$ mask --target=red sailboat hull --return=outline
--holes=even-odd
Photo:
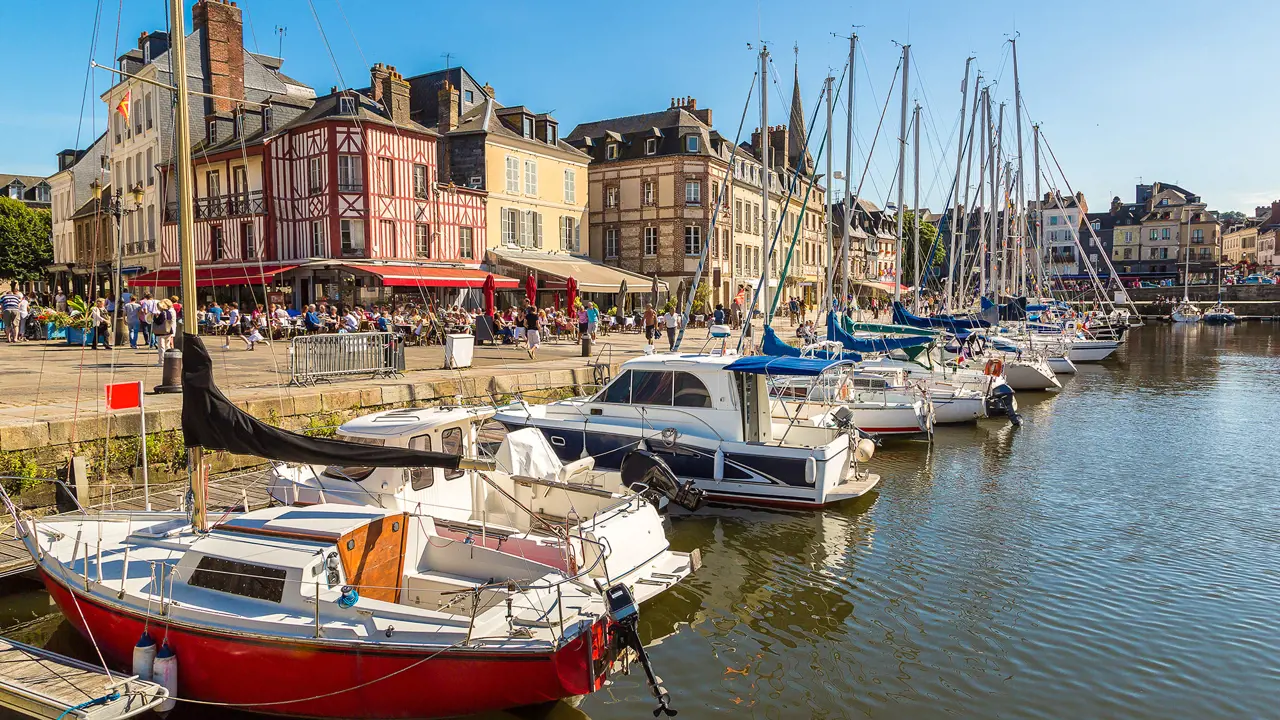
[[[178,658],[178,697],[263,713],[320,718],[432,718],[472,714],[545,702],[591,693],[602,686],[609,661],[609,640],[605,619],[559,649],[536,654],[454,649],[445,652],[359,648],[341,644],[305,643],[167,623],[152,616],[148,631],[159,642],[166,640]],[[145,617],[100,603],[68,588],[42,570],[44,584],[74,627],[99,647],[109,662],[122,669],[130,667],[134,647],[144,630]]]

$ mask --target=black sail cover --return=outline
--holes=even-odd
[[[183,334],[183,394],[182,423],[186,447],[202,446],[207,449],[250,455],[283,462],[322,465],[401,467],[434,467],[457,470],[461,457],[457,455],[393,447],[382,447],[306,436],[264,424],[232,404],[214,385],[211,359],[201,339],[195,335]]]

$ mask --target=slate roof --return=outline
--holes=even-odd
[[[398,124],[393,122],[384,108],[366,95],[352,90],[332,93],[317,98],[312,105],[295,119],[282,128],[281,131],[294,128],[324,119],[352,119],[360,122],[409,129],[426,134],[437,135],[435,131],[412,120]],[[356,100],[355,114],[342,112],[339,101],[341,96],[350,96]]]
[[[21,181],[25,188],[35,187],[41,183],[45,182],[46,178],[40,176],[20,175],[0,173],[0,187],[8,187],[15,179]]]
[[[449,136],[481,132],[547,147],[546,143],[524,137],[521,133],[515,132],[503,123],[499,116],[499,111],[508,109],[512,110],[523,109],[536,117],[542,115],[525,109],[521,106],[506,107],[491,98],[485,97],[483,100],[460,118],[458,127],[446,134]],[[558,135],[555,148],[569,154],[585,158],[588,154],[571,144],[562,136]]]
[[[617,160],[627,160],[650,157],[645,151],[646,139],[658,140],[656,151],[652,156],[681,155],[721,156],[712,141],[723,141],[723,137],[687,110],[679,107],[661,111],[579,124],[567,137],[568,142],[590,156],[593,162],[613,162],[606,159],[606,143],[600,141],[607,136],[619,143]],[[697,152],[687,152],[684,137],[695,135],[700,138]],[[749,155],[749,142],[743,148]],[[588,138],[594,142],[587,146]]]

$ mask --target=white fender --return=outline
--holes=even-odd
[[[725,456],[723,451],[721,448],[717,448],[714,461],[713,479],[718,482],[724,480],[724,472]]]
[[[178,684],[178,660],[175,653],[166,642],[159,650],[153,664],[152,680],[165,688],[169,692],[169,697],[154,709],[161,714],[167,713],[175,708]]]
[[[817,477],[816,459],[810,454],[805,461],[805,480],[808,485],[816,485]]]
[[[157,646],[153,638],[145,630],[133,650],[132,665],[132,671],[141,681],[152,681],[153,666],[157,653]]]
[[[860,438],[856,441],[855,460],[860,463],[868,462],[873,457],[875,445],[872,441],[866,438]]]

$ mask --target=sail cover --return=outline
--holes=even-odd
[[[857,337],[845,331],[837,320],[838,316],[833,312],[829,312],[827,323],[829,340],[838,341],[848,350],[862,353],[873,352],[890,352],[894,350],[929,344],[934,341],[932,337],[920,335],[912,335],[904,337]]]
[[[449,454],[391,447],[383,447],[305,436],[267,425],[236,407],[214,386],[211,359],[201,339],[191,334],[183,334],[183,391],[182,424],[186,447],[201,446],[208,449],[255,456],[283,462],[322,465],[401,467],[436,467],[456,470],[461,456]]]
[[[988,327],[997,323],[999,314],[993,310],[988,310],[981,313],[976,317],[952,316],[943,315],[930,317],[922,317],[911,314],[900,302],[893,302],[893,319],[895,323],[928,328],[941,328],[953,332],[959,329],[971,329]]]

